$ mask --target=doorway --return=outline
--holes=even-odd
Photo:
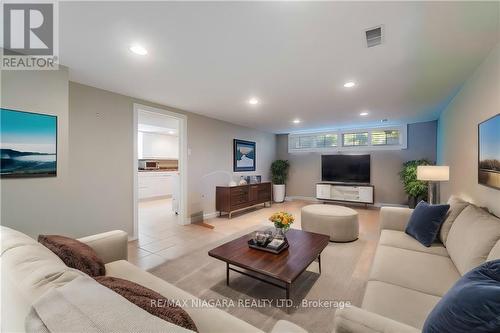
[[[187,204],[187,117],[182,114],[163,109],[138,104],[134,104],[133,115],[133,163],[134,179],[133,183],[134,217],[134,239],[141,237],[150,238],[162,233],[168,233],[169,228],[174,228],[180,225],[188,224],[186,208]]]

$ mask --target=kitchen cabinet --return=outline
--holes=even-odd
[[[152,171],[140,171],[138,177],[138,192],[139,199],[144,199],[156,197],[167,196],[172,196],[176,191],[178,172],[176,171],[172,172]]]

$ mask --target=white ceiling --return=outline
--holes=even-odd
[[[500,39],[499,16],[499,2],[475,3],[457,2],[190,2],[60,2],[60,61],[69,67],[71,80],[254,128],[277,133],[306,129],[332,128],[379,124],[381,119],[386,118],[392,123],[422,121],[436,118],[442,108]],[[381,24],[385,27],[385,44],[369,49],[365,47],[363,30]],[[127,49],[134,43],[139,43],[148,49],[148,56],[137,56]],[[262,102],[256,106],[248,105],[245,101],[255,96]],[[352,79],[359,84],[351,89],[344,88],[343,83]],[[361,118],[359,112],[369,110],[369,116]],[[303,121],[298,125],[291,123],[296,117]]]

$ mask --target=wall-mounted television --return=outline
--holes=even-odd
[[[370,155],[322,155],[322,181],[334,182],[366,184],[370,183]]]

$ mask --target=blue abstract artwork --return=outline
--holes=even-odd
[[[0,108],[0,154],[1,158],[0,175],[3,178],[37,177],[55,177],[57,174],[57,116],[25,112]]]

